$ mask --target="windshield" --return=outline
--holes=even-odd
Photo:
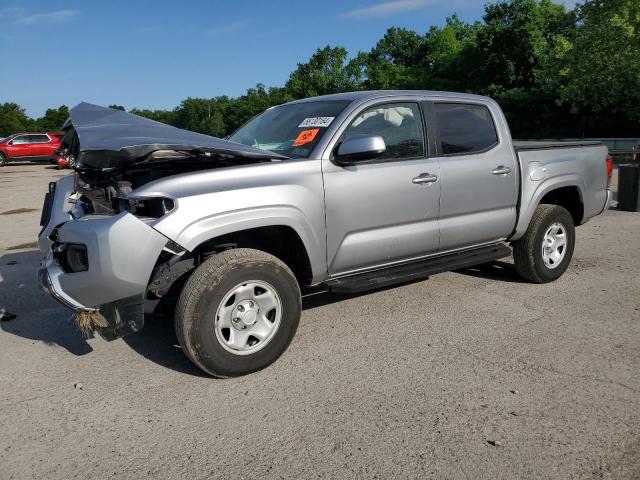
[[[307,158],[317,143],[334,120],[350,102],[340,100],[328,101],[316,101],[282,105],[267,110],[251,120],[230,136],[228,140],[264,150],[268,150],[288,157]]]

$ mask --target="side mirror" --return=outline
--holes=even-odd
[[[384,140],[381,136],[370,136],[353,136],[346,139],[340,144],[336,157],[337,163],[349,163],[370,160],[378,157],[385,152],[386,148]]]
[[[14,144],[14,141],[12,140],[8,142],[9,147],[10,146]]]

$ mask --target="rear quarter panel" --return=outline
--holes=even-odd
[[[608,151],[606,147],[602,145],[595,146],[568,148],[553,148],[537,150],[527,150],[517,152],[521,173],[521,182],[522,188],[519,205],[519,216],[515,232],[510,239],[516,240],[524,235],[535,209],[545,194],[562,187],[573,186],[578,188],[584,208],[584,215],[581,223],[602,212],[607,200],[607,176],[605,159]]]

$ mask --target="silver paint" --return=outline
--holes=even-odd
[[[60,240],[88,244],[90,271],[65,275],[49,262],[49,273],[58,289],[78,304],[91,307],[143,292],[160,253],[168,238],[190,251],[211,238],[250,228],[279,225],[289,227],[299,235],[311,263],[313,285],[335,277],[506,239],[515,240],[523,235],[543,194],[563,186],[577,186],[584,204],[583,222],[604,210],[610,195],[606,189],[605,146],[515,152],[505,118],[495,101],[482,96],[426,91],[380,91],[330,95],[321,99],[348,99],[353,102],[335,118],[308,158],[277,161],[170,176],[144,185],[131,193],[132,197],[166,196],[175,200],[174,211],[148,224],[126,213],[111,217],[86,216],[72,221],[69,213],[70,176],[59,180],[51,220],[38,240],[41,249],[48,252],[50,231],[61,222]],[[364,109],[382,103],[441,99],[487,105],[497,126],[499,144],[490,150],[479,154],[368,163],[341,166],[331,159],[343,131]],[[317,99],[305,99],[297,102],[311,102]]]

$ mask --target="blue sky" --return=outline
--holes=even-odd
[[[52,1],[3,0],[0,9],[0,54],[4,60],[0,77],[0,102],[11,101],[19,103],[32,116],[41,116],[47,108],[65,104],[71,107],[83,100],[104,105],[115,103],[131,108],[173,108],[185,97],[238,96],[259,82],[269,85],[282,85],[298,62],[305,62],[316,49],[325,45],[344,46],[351,54],[370,49],[390,26],[406,27],[423,33],[432,25],[442,25],[446,17],[456,12],[463,20],[473,21],[481,17],[485,0],[370,0],[305,2],[284,0],[186,1]]]

